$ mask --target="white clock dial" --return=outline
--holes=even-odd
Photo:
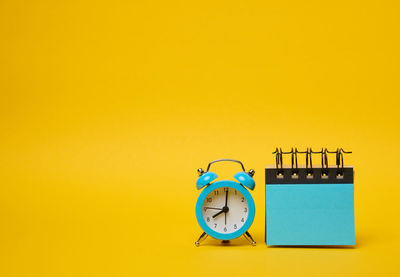
[[[202,208],[202,214],[205,222],[211,229],[219,233],[226,234],[232,233],[240,229],[244,225],[247,220],[248,214],[248,204],[245,197],[236,189],[225,187],[221,187],[210,192],[205,199]]]

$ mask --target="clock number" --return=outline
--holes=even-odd
[[[225,187],[224,190],[224,192],[228,192],[229,190],[229,188]]]
[[[234,229],[237,229],[237,224],[234,224]]]
[[[207,217],[207,222],[210,222],[210,217]]]
[[[245,198],[244,200],[244,197],[242,197],[241,202],[244,202]]]
[[[224,231],[225,232],[227,232],[227,228],[225,226]]]
[[[244,210],[245,213],[247,213],[247,207],[245,207]]]
[[[212,198],[210,196],[209,199],[208,197],[206,201],[210,203],[211,201],[212,203]]]
[[[241,222],[244,222],[244,218],[241,218]]]
[[[237,195],[237,190],[235,190],[235,195]]]
[[[218,227],[217,226],[216,222],[215,224],[214,222],[214,228]]]
[[[214,195],[218,195],[219,193],[219,191],[218,190],[214,190]]]

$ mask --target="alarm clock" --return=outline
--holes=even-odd
[[[198,171],[199,176],[196,183],[197,190],[203,189],[198,198],[195,209],[197,220],[200,226],[204,231],[195,243],[197,247],[208,235],[224,242],[237,238],[242,235],[253,245],[257,245],[248,231],[253,222],[255,214],[255,206],[254,201],[249,191],[255,189],[255,184],[253,177],[255,171],[250,169],[247,173],[241,161],[229,159],[219,159],[209,163],[205,173],[201,167]],[[227,180],[222,180],[214,181],[219,177],[216,173],[209,171],[212,164],[218,162],[232,162],[240,164],[242,171],[240,171],[233,176],[237,181]]]

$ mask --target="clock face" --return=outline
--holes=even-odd
[[[246,199],[241,192],[233,188],[225,187],[220,187],[210,192],[206,197],[203,203],[202,210],[202,215],[206,224],[213,230],[216,232],[224,234],[229,234],[237,231],[246,223],[248,216],[249,208]]]

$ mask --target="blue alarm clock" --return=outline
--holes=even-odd
[[[227,159],[219,159],[209,163],[205,173],[202,168],[198,169],[199,176],[196,185],[198,190],[203,189],[198,198],[196,205],[196,217],[200,226],[204,231],[200,237],[195,243],[197,247],[208,235],[224,242],[237,238],[242,235],[254,246],[256,243],[251,236],[248,231],[253,222],[255,214],[255,206],[254,201],[248,189],[253,190],[255,186],[253,178],[255,171],[251,169],[247,172],[241,162],[237,160]],[[242,170],[233,176],[238,182],[227,180],[214,181],[219,177],[216,173],[209,171],[211,165],[217,162],[235,162],[241,165]]]

